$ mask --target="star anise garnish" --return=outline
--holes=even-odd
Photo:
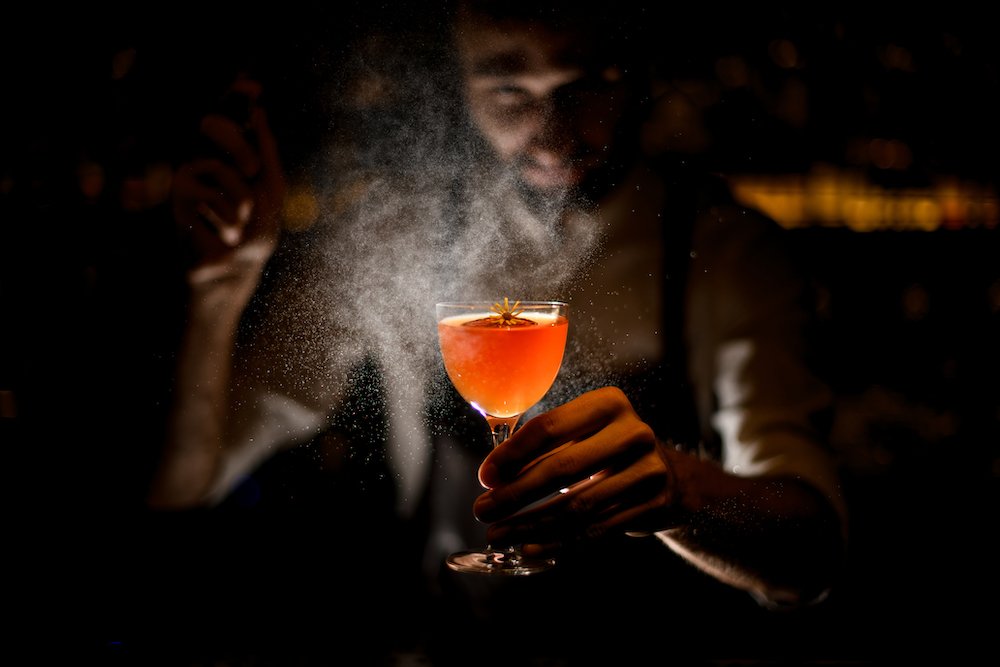
[[[518,316],[525,311],[520,306],[521,302],[518,300],[511,304],[508,297],[504,297],[502,306],[499,302],[493,304],[491,308],[492,314],[487,317],[471,321],[466,323],[467,326],[493,326],[497,327],[504,326],[510,327],[515,326],[533,325],[537,323],[529,319]]]

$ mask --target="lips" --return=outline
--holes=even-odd
[[[584,176],[581,169],[564,165],[544,166],[534,162],[529,162],[521,166],[521,175],[529,185],[543,190],[572,187],[579,184]]]

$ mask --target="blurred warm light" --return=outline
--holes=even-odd
[[[285,221],[285,228],[291,231],[300,231],[311,227],[319,217],[319,203],[310,188],[303,186],[296,186],[291,188],[284,202],[283,212]]]
[[[770,42],[768,46],[768,52],[771,59],[777,66],[783,69],[791,69],[797,67],[799,63],[798,51],[794,43],[787,39],[775,39]]]
[[[165,202],[170,195],[173,179],[173,170],[169,164],[162,162],[149,165],[146,170],[144,182],[146,190],[147,200],[152,207]]]
[[[886,69],[910,72],[914,70],[913,59],[912,53],[906,48],[899,45],[890,43],[882,47],[878,53],[879,60]]]
[[[1000,204],[997,193],[992,187],[953,178],[942,179],[933,186],[922,188],[887,188],[871,182],[858,171],[838,169],[828,166],[817,166],[807,174],[765,175],[739,175],[731,177],[733,189],[742,201],[765,212],[786,228],[810,226],[842,226],[857,231],[899,230],[932,231],[940,229],[996,228],[1000,219]]]
[[[84,198],[91,201],[97,200],[104,190],[106,181],[104,168],[100,164],[90,161],[85,161],[77,166],[77,174],[79,189]]]
[[[749,68],[745,60],[740,56],[725,56],[720,58],[716,61],[715,68],[716,76],[723,85],[730,88],[736,88],[748,85],[750,81],[750,73]]]
[[[918,195],[914,204],[912,220],[914,228],[926,231],[933,231],[941,226],[942,219],[941,212],[941,208],[937,201],[928,196]]]

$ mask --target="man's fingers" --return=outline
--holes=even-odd
[[[235,246],[241,241],[245,227],[251,219],[253,211],[253,194],[235,171],[218,160],[207,159],[196,162],[184,172],[179,174],[177,186],[182,207],[187,207],[201,220],[208,223],[226,245]]]

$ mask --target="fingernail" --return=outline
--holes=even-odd
[[[240,243],[241,235],[241,231],[234,227],[222,227],[219,231],[221,237],[224,243],[230,246],[235,246]]]
[[[240,222],[245,223],[249,222],[253,208],[253,203],[250,199],[241,201],[237,209],[237,216]]]
[[[495,482],[498,475],[498,473],[496,466],[489,462],[485,462],[480,466],[478,476],[480,484],[485,488],[490,489]]]

